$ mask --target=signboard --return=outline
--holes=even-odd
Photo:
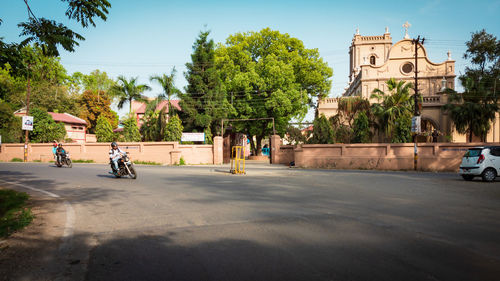
[[[22,116],[22,130],[26,130],[31,131],[33,130],[33,116]]]
[[[184,133],[183,131],[181,138],[181,142],[204,142],[205,140],[205,133]]]
[[[411,131],[413,133],[421,133],[421,116],[414,116],[413,118],[412,116],[412,120]]]

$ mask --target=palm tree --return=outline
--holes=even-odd
[[[124,104],[128,102],[129,104],[129,116],[131,113],[132,101],[135,100],[141,101],[144,100],[142,93],[146,91],[152,89],[147,85],[143,84],[137,85],[137,81],[138,77],[132,78],[128,80],[123,76],[118,76],[118,83],[111,88],[111,93],[118,98],[118,107],[119,109],[123,108]]]
[[[410,95],[410,91],[413,87],[413,83],[407,83],[403,81],[396,82],[396,81],[393,77],[386,82],[389,93],[384,92],[378,88],[373,91],[371,98],[376,98],[379,102],[372,105],[372,111],[377,118],[379,127],[384,129],[386,135],[392,142],[394,139],[394,130],[397,125],[397,122],[411,117],[413,113],[413,108],[414,102]]]
[[[163,93],[158,97],[165,98],[166,98],[168,103],[168,113],[171,117],[173,113],[173,109],[171,107],[171,99],[176,95],[180,93],[180,90],[175,87],[174,82],[175,75],[176,71],[175,67],[174,67],[170,75],[162,74],[161,76],[157,75],[150,77],[150,81],[153,82],[153,81],[159,83],[163,90]]]

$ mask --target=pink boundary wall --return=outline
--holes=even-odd
[[[414,143],[396,144],[377,143],[371,144],[339,144],[321,145],[305,144],[296,146],[284,145],[279,145],[279,136],[272,136],[272,151],[277,153],[272,154],[272,163],[288,165],[291,161],[295,161],[295,166],[303,168],[349,169],[392,170],[414,170]],[[500,145],[499,143],[420,143],[418,146],[418,165],[417,169],[421,171],[444,171],[457,172],[463,156],[466,150],[471,147],[493,145]]]
[[[214,137],[214,145],[181,145],[177,142],[147,142],[125,143],[118,143],[120,148],[128,152],[133,160],[153,162],[170,165],[179,163],[182,156],[187,164],[222,164],[222,137]],[[72,160],[92,160],[96,163],[109,163],[108,153],[110,148],[110,143],[69,143],[64,145],[65,149],[70,152]],[[28,144],[28,161],[32,161],[36,160],[46,162],[53,160],[52,153],[52,144],[48,143],[40,144]],[[24,144],[1,144],[0,161],[9,161],[15,158],[24,159]]]

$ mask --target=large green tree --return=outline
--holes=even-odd
[[[313,106],[313,97],[325,97],[330,90],[331,84],[332,69],[321,58],[317,49],[307,49],[301,40],[268,28],[265,28],[258,32],[239,33],[229,36],[225,44],[218,44],[215,55],[215,63],[219,71],[221,80],[235,111],[230,117],[241,119],[268,118],[274,117],[277,133],[284,135],[289,122],[293,118],[301,119],[307,113],[309,106]],[[261,141],[266,136],[272,133],[272,123],[269,119],[264,121],[251,121],[234,123],[233,128],[250,136],[255,136],[256,145],[253,141],[253,137],[250,138],[254,154],[260,154]]]
[[[184,73],[188,84],[185,88],[185,93],[180,95],[181,99],[180,106],[182,109],[181,116],[184,124],[188,131],[206,131],[212,133],[217,132],[220,127],[220,120],[227,117],[232,111],[231,106],[228,101],[220,79],[219,74],[215,66],[215,46],[212,39],[208,39],[209,31],[200,32],[200,33],[193,46],[193,52],[191,55],[191,62],[186,64],[187,71]]]
[[[123,76],[119,76],[118,81],[116,85],[112,86],[111,90],[111,94],[118,99],[118,105],[117,105],[119,109],[123,108],[124,104],[127,103],[129,104],[129,116],[132,112],[131,111],[132,105],[132,101],[135,100],[143,101],[145,99],[142,95],[144,92],[151,89],[148,85],[144,84],[138,84],[137,79],[139,77],[132,78],[129,80]]]
[[[407,83],[403,81],[396,81],[393,77],[386,82],[388,92],[387,93],[377,88],[373,92],[370,98],[376,98],[378,102],[372,105],[372,113],[376,116],[379,129],[381,129],[385,135],[385,139],[390,142],[410,142],[411,138],[410,131],[397,126],[403,124],[411,124],[411,119],[413,115],[414,103],[410,91],[413,87],[413,83]]]
[[[466,42],[467,50],[464,55],[464,59],[470,59],[471,65],[467,66],[464,74],[459,77],[465,92],[459,93],[450,89],[446,89],[450,95],[449,102],[444,108],[449,112],[455,128],[460,134],[466,134],[469,142],[473,142],[473,135],[480,137],[481,141],[486,141],[487,134],[491,129],[491,123],[495,118],[496,113],[500,111],[499,102],[498,88],[500,84],[500,41],[494,35],[487,33],[484,29],[472,34],[470,41]]]

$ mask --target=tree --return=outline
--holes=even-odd
[[[467,134],[468,141],[472,143],[473,135],[480,137],[481,141],[485,142],[487,135],[491,128],[491,122],[495,119],[496,112],[500,112],[499,99],[496,88],[500,85],[500,41],[494,36],[488,33],[484,30],[473,33],[470,41],[466,42],[467,48],[463,58],[471,60],[471,65],[466,67],[465,73],[459,77],[464,89],[463,94],[450,89],[445,90],[450,94],[449,102],[444,108],[449,112],[455,128],[460,134]]]
[[[173,116],[175,111],[175,109],[171,106],[171,102],[172,98],[179,94],[180,90],[177,89],[174,84],[174,80],[176,71],[174,67],[170,75],[162,74],[161,76],[157,75],[150,77],[150,81],[153,82],[157,82],[162,87],[163,93],[158,97],[161,99],[167,99],[167,104],[168,112],[169,116]]]
[[[366,143],[370,142],[371,138],[370,124],[369,119],[366,113],[362,111],[358,114],[354,120],[353,129],[353,137],[352,142],[355,143]]]
[[[200,33],[193,46],[193,52],[191,55],[191,62],[186,64],[187,71],[184,73],[188,84],[185,88],[185,94],[180,95],[181,99],[180,106],[182,109],[181,116],[184,124],[189,131],[204,131],[208,129],[212,132],[220,131],[220,120],[227,117],[232,110],[222,86],[218,71],[215,65],[215,46],[213,40],[208,38],[210,31],[205,31]]]
[[[114,86],[116,82],[113,79],[109,78],[106,72],[102,72],[99,70],[94,70],[88,75],[77,72],[73,73],[71,78],[78,88],[78,90],[81,89],[84,91],[92,91],[98,93],[98,98],[100,98],[100,95],[104,94],[108,95],[108,91]]]
[[[183,130],[184,128],[182,125],[180,118],[176,115],[172,117],[171,117],[168,122],[166,127],[164,139],[166,141],[175,141],[180,142],[182,135]]]
[[[34,108],[30,113],[33,117],[33,131],[30,131],[29,134],[30,141],[36,143],[44,143],[51,142],[54,140],[63,140],[66,134],[66,131],[63,123],[56,123],[50,115],[46,111],[36,108]]]
[[[108,120],[113,128],[116,128],[118,124],[118,119],[116,113],[111,110],[111,102],[109,96],[102,91],[98,90],[97,91],[85,90],[81,95],[79,99],[78,104],[80,108],[80,112],[79,117],[87,121],[87,129],[89,133],[96,133],[96,126],[98,122],[98,118],[102,116]]]
[[[0,100],[0,134],[2,137],[2,143],[11,143],[20,142],[22,138],[21,121],[21,117],[17,117],[12,113],[14,113],[13,109],[5,102]]]
[[[144,99],[142,93],[146,91],[152,89],[147,85],[143,84],[137,85],[137,81],[138,77],[132,78],[128,80],[123,76],[119,76],[117,85],[114,85],[111,89],[112,95],[118,98],[118,107],[119,109],[123,108],[124,104],[128,102],[129,104],[129,116],[131,113],[132,101],[135,100],[143,101]]]
[[[286,132],[287,137],[291,144],[295,144],[304,143],[307,141],[307,137],[302,133],[301,129],[293,126],[289,125]]]
[[[113,129],[108,119],[101,115],[102,116],[99,116],[97,120],[97,124],[95,130],[96,137],[98,142],[111,142],[114,140],[114,136]]]
[[[221,78],[224,88],[231,97],[232,105],[236,112],[230,116],[239,119],[266,118],[273,117],[277,133],[283,135],[288,125],[289,121],[293,118],[301,119],[307,112],[309,106],[313,106],[313,97],[321,98],[327,95],[331,86],[332,69],[321,58],[317,49],[306,49],[302,41],[289,35],[267,28],[257,32],[239,33],[229,36],[224,45],[218,45],[215,55],[215,62]],[[257,146],[253,141],[253,137],[250,138],[254,154],[260,154],[261,140],[272,132],[272,122],[267,121],[257,121],[237,122],[232,126],[235,130],[256,138]]]
[[[355,140],[356,137],[361,137],[355,133],[360,133],[369,137],[370,135],[370,131],[366,132],[366,128],[364,128],[364,124],[358,123],[364,121],[364,117],[361,121],[357,119],[362,112],[368,121],[368,126],[370,126],[370,119],[371,115],[370,110],[370,104],[368,100],[361,97],[343,97],[338,100],[338,113],[330,118],[330,120],[335,132],[335,140],[342,143],[359,142],[359,138]],[[356,132],[355,129],[361,129],[360,127],[355,128],[355,121],[358,120],[357,126],[363,125],[363,133],[359,131]],[[367,142],[367,138],[363,139]]]
[[[67,51],[73,52],[75,47],[79,45],[78,40],[84,40],[85,38],[79,34],[73,31],[64,25],[53,20],[42,18],[37,18],[25,0],[28,10],[29,19],[25,22],[19,23],[18,27],[22,29],[20,36],[27,36],[20,44],[24,46],[33,43],[40,46],[45,54],[51,56],[59,56],[58,46],[62,46]],[[91,25],[96,26],[94,18],[99,18],[105,21],[107,19],[108,9],[112,5],[106,0],[61,0],[68,3],[68,8],[65,13],[68,18],[78,22],[85,28]]]
[[[317,117],[314,121],[313,132],[312,136],[310,140],[310,143],[315,144],[330,144],[334,143],[334,132],[332,127],[330,123],[323,113],[321,116]]]
[[[413,89],[413,84],[402,81],[397,82],[393,77],[386,82],[389,93],[384,92],[378,88],[373,91],[372,98],[376,98],[379,103],[372,104],[372,113],[376,116],[379,128],[383,129],[386,139],[391,142],[401,142],[401,140],[409,141],[406,135],[397,135],[400,133],[406,134],[404,130],[395,130],[398,124],[406,124],[411,118],[413,114],[413,100],[410,94],[410,89]]]
[[[163,140],[166,128],[167,122],[167,115],[164,108],[157,110],[158,105],[162,102],[163,98],[159,96],[155,99],[150,101],[146,101],[146,108],[144,116],[142,119],[143,123],[140,129],[143,141],[159,141]]]
[[[124,127],[123,132],[123,137],[124,141],[131,142],[137,142],[141,141],[141,137],[135,118],[131,117],[130,117],[123,122]]]

